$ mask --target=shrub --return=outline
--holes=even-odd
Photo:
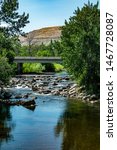
[[[7,84],[9,81],[11,77],[12,73],[12,69],[9,63],[8,62],[7,58],[3,57],[0,57],[0,80],[3,84]]]
[[[64,66],[60,64],[54,63],[55,72],[58,72],[63,71],[64,67]]]
[[[37,56],[39,56],[40,58],[40,56],[44,57],[45,56],[46,57],[51,56],[51,52],[50,54],[49,50],[40,50],[37,52]]]
[[[23,73],[41,73],[44,69],[44,67],[39,63],[24,63],[23,66]]]

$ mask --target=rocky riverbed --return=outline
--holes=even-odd
[[[10,80],[10,84],[7,86],[5,91],[0,93],[0,99],[11,99],[12,102],[12,99],[18,99],[24,100],[24,101],[28,99],[29,101],[37,99],[35,98],[37,97],[33,95],[29,92],[22,94],[14,94],[14,92],[9,92],[9,90],[11,91],[11,89],[24,88],[28,88],[34,92],[38,93],[39,94],[50,95],[54,95],[67,97],[69,98],[81,100],[85,102],[89,102],[94,103],[100,100],[95,96],[97,95],[88,95],[85,90],[85,88],[84,86],[80,87],[73,81],[71,79],[69,75],[65,74],[66,75],[43,75],[25,76],[15,77]]]

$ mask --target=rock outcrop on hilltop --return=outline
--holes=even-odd
[[[41,45],[42,43],[46,45],[47,45],[52,41],[56,41],[60,40],[60,39],[62,28],[61,26],[56,26],[52,27],[48,27],[40,29],[35,30],[28,33],[27,33],[26,37],[22,37],[18,38],[20,39],[22,45],[31,45],[33,44],[37,45]]]

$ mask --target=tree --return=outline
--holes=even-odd
[[[18,0],[1,0],[0,3],[0,52],[1,56],[4,52],[4,49],[8,54],[5,55],[8,57],[8,58],[13,60],[14,55],[13,52],[14,52],[17,53],[18,53],[18,47],[20,47],[19,41],[18,38],[20,34],[23,35],[22,28],[29,22],[28,19],[29,15],[24,13],[21,15],[17,12],[19,5]],[[11,52],[8,51],[13,51]],[[10,55],[13,54],[12,56]]]
[[[28,19],[29,15],[24,13],[21,15],[19,15],[18,10],[17,12],[19,5],[18,0],[0,0],[0,56],[5,56],[3,57],[0,57],[0,81],[4,83],[4,84],[9,81],[12,71],[11,72],[11,67],[8,62],[9,61],[11,63],[12,60],[13,62],[13,57],[16,51],[15,51],[17,46],[19,46],[18,36],[24,34],[22,30],[23,27],[29,22]],[[7,60],[6,58],[3,58],[6,57],[10,58]]]
[[[1,88],[3,83],[4,84],[8,83],[11,76],[12,72],[13,71],[6,58],[4,57],[0,57],[0,86]]]
[[[20,46],[19,42],[17,41],[15,37],[5,37],[4,33],[1,33],[0,31],[0,55],[8,58],[9,63],[12,63],[15,55],[16,50],[18,50]]]
[[[19,7],[19,5],[18,0],[1,0],[0,3],[0,22],[1,28],[0,26],[0,31],[5,33],[5,35],[10,36],[18,35],[21,34],[25,34],[22,32],[22,28],[24,28],[27,23],[29,23],[28,19],[29,17],[28,13],[27,16],[24,12],[22,15],[19,15],[19,13],[17,11]],[[7,27],[2,27],[3,24],[7,25],[5,26]]]
[[[62,40],[63,50],[62,54],[64,62],[64,64],[67,69],[78,81],[79,85],[85,85],[86,88],[89,93],[94,93],[99,94],[100,71],[100,22],[100,12],[98,8],[98,3],[94,5],[89,2],[87,3],[89,4],[85,4],[83,8],[81,9],[78,8],[74,13],[74,17],[70,17],[69,21],[65,21],[65,25],[63,28],[61,40]]]
[[[26,41],[28,45],[28,48],[29,56],[32,56],[32,51],[33,47],[37,44],[35,43],[38,43],[38,41],[35,37],[36,34],[35,31],[33,32],[31,32],[26,35]]]
[[[60,56],[61,54],[61,42],[59,41],[51,41],[51,42],[48,46],[50,53],[51,51],[52,56]]]

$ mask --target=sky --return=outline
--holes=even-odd
[[[82,8],[84,6],[84,2],[86,5],[88,2],[88,0],[19,0],[19,13],[22,14],[23,12],[28,13],[29,13],[29,19],[30,23],[26,25],[26,27],[22,30],[26,32],[27,32],[38,29],[51,26],[59,26],[64,25],[65,19],[68,20],[70,16],[73,16],[73,12],[78,8],[76,7]],[[97,0],[91,0],[89,1],[96,5],[97,1]]]

